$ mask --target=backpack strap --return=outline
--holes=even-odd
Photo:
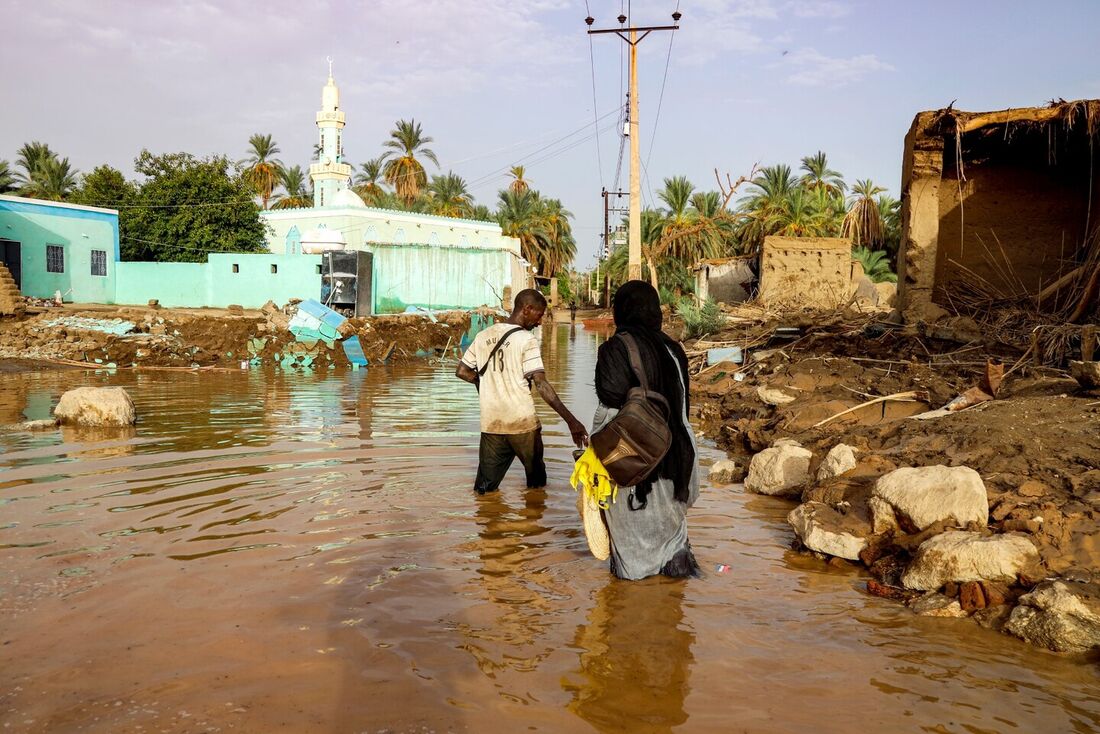
[[[629,361],[632,368],[639,380],[641,388],[648,393],[649,388],[647,375],[641,360],[641,356],[636,342],[632,336],[627,333],[622,333],[621,337],[627,349]]]
[[[486,359],[484,364],[479,368],[477,373],[479,377],[484,375],[492,361],[492,360],[496,353],[510,336],[516,332],[524,330],[523,327],[517,326],[503,334],[491,351]]]

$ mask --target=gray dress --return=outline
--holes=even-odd
[[[609,529],[613,565],[621,578],[636,580],[658,574],[673,557],[688,547],[686,512],[696,502],[699,492],[697,444],[686,411],[686,401],[682,401],[685,407],[680,417],[687,429],[696,457],[689,484],[688,503],[681,503],[674,498],[674,486],[671,480],[660,478],[653,483],[645,509],[631,510],[629,501],[630,487],[619,487],[617,498],[603,514]],[[617,414],[618,410],[600,403],[594,415],[592,433],[598,431]],[[681,384],[685,381],[681,370]]]

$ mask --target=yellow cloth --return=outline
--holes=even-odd
[[[578,485],[582,485],[584,489],[602,509],[608,509],[610,503],[616,500],[618,487],[610,477],[609,473],[598,458],[590,444],[576,463],[570,481],[572,487],[578,490]]]

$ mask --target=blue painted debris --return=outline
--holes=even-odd
[[[298,341],[315,343],[320,340],[325,341],[330,348],[339,337],[338,328],[348,319],[337,312],[312,299],[308,299],[298,304],[298,309],[291,321],[288,328],[295,336]]]
[[[342,344],[345,354],[351,363],[358,366],[368,366],[369,363],[365,356],[358,336],[353,336],[343,341]]]
[[[707,350],[707,364],[708,366],[724,362],[731,362],[739,364],[743,363],[743,353],[741,347],[725,347],[723,348],[715,348]]]
[[[92,331],[119,336],[127,334],[134,331],[136,327],[133,322],[120,319],[102,319],[71,316],[73,317],[57,317],[45,322],[45,326],[58,326],[68,329]]]

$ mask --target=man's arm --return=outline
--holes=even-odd
[[[534,383],[542,399],[566,422],[575,445],[582,448],[588,444],[588,434],[584,426],[561,401],[552,386],[546,378],[545,372],[540,370],[527,375]]]
[[[458,378],[472,384],[477,384],[479,376],[477,371],[460,361],[455,374]]]

